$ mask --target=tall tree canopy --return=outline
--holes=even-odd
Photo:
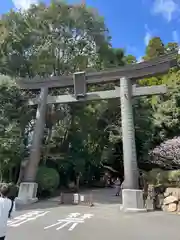
[[[161,37],[156,37],[152,38],[149,42],[149,43],[146,48],[146,54],[145,59],[147,60],[153,58],[158,57],[164,54],[165,52],[164,44],[163,43],[161,39],[159,38]]]
[[[108,50],[109,40],[108,30],[107,29],[102,18],[90,8],[79,5],[71,5],[61,2],[53,2],[48,6],[42,3],[36,6],[32,6],[27,12],[11,12],[8,14],[3,15],[0,24],[2,33],[0,42],[1,52],[1,72],[21,76],[34,76],[37,74],[43,75],[47,74],[62,74],[92,67],[98,58],[98,51],[101,46],[107,45],[106,49]]]

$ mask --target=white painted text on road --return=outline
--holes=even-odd
[[[49,213],[49,211],[32,211],[14,218],[13,220],[9,221],[8,222],[8,226],[13,227],[19,227],[21,225],[30,221],[36,220],[37,218],[42,217]]]
[[[55,227],[57,231],[58,230],[63,229],[63,228],[68,227],[68,231],[72,231],[78,224],[86,222],[85,221],[85,219],[89,219],[93,217],[95,215],[91,214],[84,214],[76,213],[72,213],[68,215],[67,218],[63,219],[58,219],[56,223],[48,226],[44,228],[46,230],[50,228],[51,228]]]

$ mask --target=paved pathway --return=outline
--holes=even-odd
[[[42,240],[57,240],[61,239],[66,240],[85,240],[100,239],[107,240],[111,239],[136,240],[161,240],[159,239],[168,240],[174,238],[178,239],[179,233],[179,229],[180,215],[167,214],[162,212],[143,213],[131,214],[123,214],[119,209],[119,204],[111,203],[113,204],[100,203],[94,207],[82,206],[68,206],[64,205],[60,206],[55,202],[45,201],[47,202],[32,205],[28,210],[17,211],[15,218],[9,222],[9,224],[7,240],[29,240],[33,239]]]

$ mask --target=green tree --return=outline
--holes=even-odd
[[[1,71],[16,76],[27,76],[32,77],[38,74],[42,76],[54,74],[55,75],[68,74],[72,72],[83,70],[87,68],[96,66],[96,62],[99,56],[98,49],[103,45],[109,45],[109,39],[108,32],[104,24],[104,20],[100,17],[91,9],[84,6],[75,6],[64,3],[51,2],[49,6],[41,4],[37,6],[32,6],[27,12],[12,12],[2,17],[2,26],[9,32],[3,36],[2,43],[2,58]],[[58,145],[53,142],[54,132],[61,132],[64,136],[61,135],[61,147],[63,153],[70,150],[69,142],[73,142],[72,135],[76,129],[73,124],[76,113],[76,107],[68,105],[64,107],[70,114],[64,117],[58,115],[59,111],[55,114],[48,110],[49,117],[46,122],[45,140],[44,143],[45,148],[43,152],[44,162],[47,161],[52,145]],[[118,65],[121,60],[121,52],[117,51],[115,62]],[[8,71],[3,67],[8,65]],[[62,109],[59,104],[56,109]],[[69,118],[67,124],[66,119]],[[56,120],[54,122],[54,115]],[[64,125],[66,128],[62,129]]]
[[[10,76],[32,77],[37,75],[44,76],[68,74],[77,71],[95,69],[113,68],[136,63],[136,58],[132,55],[125,55],[123,48],[113,48],[110,43],[109,33],[102,18],[90,8],[80,5],[69,5],[63,2],[56,2],[52,1],[48,6],[41,4],[31,7],[27,12],[11,12],[2,16],[0,23],[0,72]],[[46,117],[46,125],[42,150],[41,164],[49,166],[50,163],[69,177],[74,174],[77,184],[81,180],[93,175],[94,168],[98,171],[103,164],[112,164],[115,152],[118,151],[115,157],[122,166],[122,151],[121,118],[119,106],[119,100],[72,104],[53,104],[48,106]],[[133,100],[136,136],[136,142],[139,165],[144,167],[147,163],[149,150],[163,141],[179,134],[179,70],[171,69],[169,73],[163,76],[144,79],[138,82],[141,85],[156,85],[164,83],[168,85],[169,92],[164,96],[145,97]],[[25,149],[29,155],[29,149],[25,147],[33,130],[35,114],[35,108],[28,109],[26,103],[28,97],[37,95],[37,91],[25,93],[12,84],[8,85],[1,84],[0,89],[1,100],[0,134],[1,178],[7,177],[10,171],[19,165],[24,156]],[[177,49],[177,43],[169,43],[165,46],[158,36],[149,41],[144,59],[148,60]],[[102,86],[91,86],[90,91],[113,89],[115,84],[107,84]],[[51,95],[58,95],[65,90],[56,89],[51,91]],[[71,88],[65,91],[71,92]]]
[[[178,43],[174,42],[169,42],[165,47],[166,54],[167,53],[169,53],[174,51],[178,51],[179,48]]]
[[[97,58],[97,51],[101,45],[107,45],[109,40],[108,32],[103,19],[91,9],[84,6],[69,5],[65,3],[52,1],[48,7],[44,3],[36,6],[32,6],[27,12],[11,12],[3,16],[1,20],[1,31],[5,34],[2,34],[0,43],[1,51],[1,72],[21,76],[47,75],[56,74],[58,75],[81,70],[92,66]]]
[[[105,44],[100,47],[98,51],[98,54],[97,65],[100,69],[109,68],[113,67],[112,68],[116,67],[123,66],[125,65],[124,56],[124,50],[120,48],[112,48],[109,44],[108,46],[106,42]]]
[[[158,143],[167,139],[168,138],[172,138],[180,134],[179,122],[180,120],[180,93],[179,95],[180,89],[180,72],[178,71],[176,72],[171,72],[168,74],[164,76],[163,80],[168,86],[168,93],[162,97],[159,97],[159,99],[154,107],[154,121],[156,132],[156,137],[159,142]]]
[[[146,48],[146,54],[144,58],[146,60],[148,60],[153,58],[158,57],[164,54],[165,52],[165,48],[163,43],[161,39],[159,38],[161,37],[156,37],[152,38],[149,42],[149,43]]]
[[[128,54],[130,55],[125,56],[124,59],[125,59],[125,63],[129,64],[133,64],[137,62],[137,60],[135,56]]]
[[[25,149],[24,142],[24,133],[29,116],[29,112],[27,104],[27,100],[26,96],[17,87],[12,80],[4,76],[1,76],[0,81],[0,104],[1,108],[0,113],[0,181],[4,180],[13,181],[11,180],[17,181],[16,176],[13,175],[13,170],[17,174],[19,170],[21,160],[24,158],[24,153]]]

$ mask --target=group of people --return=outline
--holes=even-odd
[[[5,239],[7,227],[8,219],[10,219],[12,215],[15,210],[15,203],[10,199],[8,197],[10,189],[9,189],[8,185],[2,185],[0,189],[0,240],[4,240]]]
[[[113,181],[116,190],[116,194],[114,195],[119,196],[124,186],[122,185],[124,185],[124,181],[118,177],[119,178],[116,178],[114,182]],[[140,172],[139,175],[138,179],[139,189],[143,189],[143,190],[147,189],[147,183],[145,178],[142,172]]]

